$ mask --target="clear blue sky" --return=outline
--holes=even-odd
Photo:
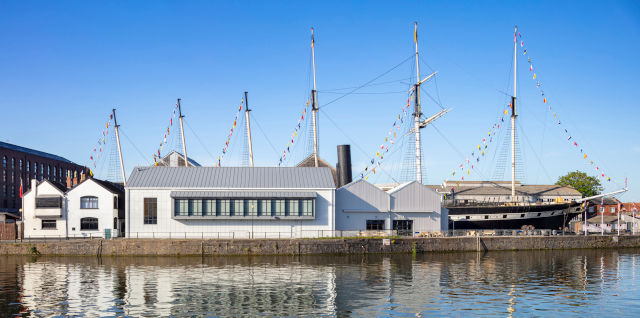
[[[4,1],[0,3],[1,100],[0,140],[57,154],[84,165],[103,129],[111,109],[116,108],[120,125],[133,144],[123,137],[122,144],[127,175],[137,165],[147,165],[162,139],[177,97],[181,99],[185,117],[210,154],[189,128],[185,128],[189,156],[204,165],[213,165],[225,142],[244,91],[248,91],[251,109],[257,123],[252,125],[256,166],[275,166],[279,156],[256,125],[260,124],[279,154],[284,150],[309,94],[310,27],[315,27],[317,76],[320,107],[341,95],[328,90],[363,85],[410,57],[414,51],[413,22],[419,23],[422,77],[431,68],[438,71],[437,80],[426,84],[427,91],[452,111],[434,124],[440,133],[431,126],[422,131],[427,183],[436,184],[449,177],[485,136],[507,103],[499,90],[512,91],[511,70],[513,49],[513,27],[517,25],[549,102],[577,143],[621,187],[628,172],[630,190],[622,200],[640,199],[640,146],[638,96],[640,81],[637,55],[640,51],[640,5],[636,2],[579,2],[551,1],[496,4],[477,2],[446,4],[423,2],[290,2],[286,3],[258,2],[221,3],[192,1],[107,2],[34,2]],[[372,83],[390,83],[369,86],[326,106],[320,113],[320,156],[335,165],[337,144],[352,144],[354,172],[363,168],[377,149],[407,98],[405,91],[416,66],[409,61]],[[569,143],[542,101],[524,56],[520,55],[518,71],[519,120],[528,141],[523,139],[527,183],[551,183],[568,171],[581,170],[595,176],[597,172]],[[240,165],[241,134],[236,132],[231,142],[237,146],[222,165]],[[428,116],[441,108],[423,96],[423,110]],[[486,176],[493,175],[487,161],[480,167]],[[386,174],[376,174],[376,182],[392,181]],[[603,181],[607,191],[615,190],[615,183]],[[382,167],[392,172],[399,159]],[[302,158],[305,150],[300,147],[292,159]],[[108,168],[94,169],[105,179]],[[328,118],[340,125],[347,138]],[[478,174],[468,180],[482,180]]]

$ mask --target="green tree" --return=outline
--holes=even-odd
[[[587,197],[596,195],[601,193],[603,189],[599,179],[595,177],[589,176],[584,172],[578,171],[570,172],[566,175],[560,177],[556,183],[556,185],[567,185],[572,187],[581,193],[583,197]]]

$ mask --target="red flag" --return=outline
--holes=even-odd
[[[172,118],[170,118],[170,123],[172,126]]]
[[[160,157],[160,150],[158,150],[158,157]]]
[[[22,178],[21,181],[19,192],[20,198],[24,197],[23,196],[23,191]]]

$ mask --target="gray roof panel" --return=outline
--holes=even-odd
[[[322,167],[241,167],[155,167],[135,167],[127,182],[127,188],[237,188],[241,189],[248,188],[310,188],[314,189],[325,188],[336,188],[330,168]]]

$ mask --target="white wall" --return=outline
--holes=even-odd
[[[317,196],[315,200],[315,220],[260,220],[260,216],[253,219],[246,217],[240,220],[200,220],[196,218],[187,220],[176,220],[171,218],[172,202],[170,195],[171,191],[203,191],[222,190],[209,188],[203,189],[184,188],[176,189],[165,189],[127,188],[125,192],[126,198],[126,221],[127,237],[160,237],[191,238],[210,237],[231,238],[249,238],[249,233],[254,232],[254,238],[275,238],[332,236],[332,232],[335,228],[334,217],[334,189],[324,189],[316,190]],[[144,198],[157,198],[158,219],[156,225],[144,224]],[[269,192],[282,191],[294,191],[302,189],[224,189],[232,191],[259,191],[264,190]]]
[[[67,202],[62,193],[56,188],[48,182],[41,182],[40,185],[36,186],[35,180],[32,180],[31,190],[23,196],[24,237],[59,237],[66,238],[66,210]],[[62,197],[62,218],[35,218],[35,197],[44,195],[54,195]],[[56,220],[56,229],[42,229],[42,219],[52,220]]]
[[[69,237],[75,237],[104,236],[105,229],[111,229],[111,235],[114,236],[114,217],[117,217],[117,211],[114,216],[114,208],[113,201],[114,194],[103,187],[91,179],[88,179],[77,186],[68,192],[67,197],[68,206],[67,211],[67,231]],[[98,198],[98,209],[81,209],[81,196],[92,196]],[[92,217],[98,219],[98,230],[81,230],[81,218]]]

